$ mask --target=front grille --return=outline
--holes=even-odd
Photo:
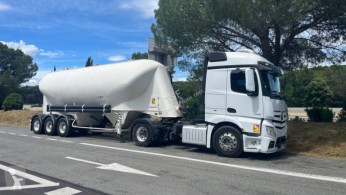
[[[286,121],[288,116],[288,113],[285,111],[274,111],[274,120],[279,121]]]
[[[275,127],[276,130],[280,131],[284,129],[286,127],[287,113],[286,111],[274,111],[274,120],[271,121],[274,123]]]
[[[275,147],[279,147],[283,144],[284,146],[286,141],[286,136],[282,136],[282,137],[277,138],[276,142]]]

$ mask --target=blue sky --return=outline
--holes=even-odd
[[[92,56],[95,64],[104,64],[127,60],[133,52],[147,52],[147,37],[153,37],[149,27],[155,22],[154,13],[154,9],[157,9],[158,0],[0,0],[0,41],[13,48],[20,49],[25,53],[32,56],[39,67],[37,75],[28,84],[33,85],[37,84],[41,78],[52,70],[55,64],[58,69],[80,67],[84,66],[88,56]],[[178,70],[174,76],[174,80],[185,80],[187,74]]]

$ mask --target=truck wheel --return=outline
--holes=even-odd
[[[231,157],[238,157],[243,151],[243,145],[242,136],[240,132],[235,127],[229,126],[223,126],[216,130],[216,131],[213,137],[213,146],[216,151],[218,155],[222,156]]]
[[[43,132],[42,123],[39,117],[34,117],[34,119],[32,121],[32,129],[35,134],[42,134]]]
[[[44,125],[44,130],[46,134],[52,136],[52,135],[56,135],[56,127],[54,121],[52,117],[49,117],[45,120]]]
[[[135,143],[138,146],[146,147],[152,144],[152,134],[153,134],[152,130],[149,125],[148,125],[144,123],[137,123],[134,127],[133,129],[132,136]]]
[[[70,137],[73,133],[74,130],[73,129],[69,124],[66,118],[64,117],[63,117],[59,119],[57,125],[57,130],[60,137]]]

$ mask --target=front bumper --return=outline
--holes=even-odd
[[[286,148],[286,136],[279,137],[275,139],[276,138],[260,137],[255,137],[251,136],[243,135],[244,145],[244,152],[264,153],[273,153],[282,150]]]
[[[286,148],[287,134],[287,127],[286,123],[281,125],[278,129],[277,127],[279,126],[274,123],[273,122],[268,120],[264,120],[262,124],[261,130],[261,134],[257,136],[252,136],[244,134],[243,133],[244,152],[266,153],[273,153],[282,150]],[[273,135],[269,135],[266,131],[266,126],[274,127],[275,134],[275,138]]]

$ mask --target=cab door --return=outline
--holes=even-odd
[[[251,94],[246,91],[245,80],[245,70],[251,67],[247,67],[245,68],[229,68],[227,71],[227,115],[239,117],[239,120],[246,120],[247,118],[258,119],[263,119],[263,108],[262,95],[260,83],[259,76],[257,69],[254,69],[255,83],[255,89],[256,89],[255,93],[251,93]]]

